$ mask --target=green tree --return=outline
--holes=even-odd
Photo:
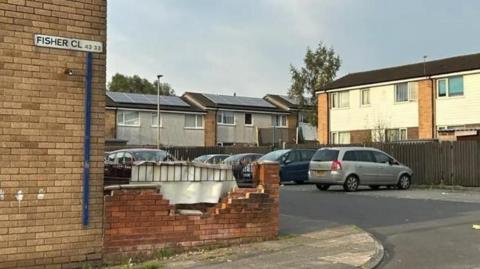
[[[305,105],[308,104],[314,105],[312,109],[308,111],[307,116],[308,122],[316,126],[317,124],[317,99],[315,95],[315,92],[320,90],[334,79],[341,64],[340,58],[332,48],[327,48],[321,41],[315,51],[313,51],[308,47],[304,59],[304,66],[298,69],[292,65],[290,65],[290,69],[292,84],[288,92],[290,97],[299,100],[300,106],[305,109]]]
[[[108,84],[108,90],[112,91],[121,92],[139,93],[148,94],[157,94],[157,86],[158,82],[156,80],[152,83],[146,79],[139,77],[138,75],[128,76],[122,74],[116,73]],[[160,86],[160,95],[175,95],[174,89],[167,83],[161,81]]]

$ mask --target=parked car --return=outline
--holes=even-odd
[[[204,163],[213,164],[218,164],[220,163],[227,158],[231,156],[232,155],[222,154],[209,154],[207,155],[202,155],[194,159],[193,160],[192,162]]]
[[[104,185],[124,184],[128,184],[130,180],[131,176],[131,170],[132,166],[135,162],[144,161],[152,161],[156,162],[161,161],[174,161],[175,159],[172,155],[165,151],[156,149],[125,149],[114,151],[109,153],[104,163]]]
[[[241,154],[233,155],[224,160],[222,163],[227,164],[232,166],[233,174],[237,181],[241,183],[247,183],[251,182],[252,176],[252,168],[251,166],[252,162],[260,158],[263,154],[253,153],[245,153]]]
[[[312,157],[315,154],[316,150],[308,149],[285,149],[283,150],[279,150],[273,151],[261,157],[258,161],[265,160],[274,161],[278,161],[280,165],[280,181],[293,181],[300,184],[308,180],[308,176],[309,164]]]
[[[344,190],[349,192],[356,191],[359,185],[368,185],[373,189],[377,189],[381,186],[396,186],[400,189],[408,189],[411,184],[411,179],[413,175],[413,171],[408,167],[402,164],[386,153],[380,150],[374,148],[352,147],[343,147],[339,148],[323,148],[318,150],[314,155],[310,163],[309,176],[310,182],[316,183],[317,188],[321,190],[326,190],[332,185],[343,185]]]

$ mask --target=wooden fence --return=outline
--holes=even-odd
[[[436,185],[440,184],[449,185],[456,185],[470,187],[480,187],[480,142],[474,141],[440,142],[431,141],[427,142],[387,143],[381,143],[357,145],[340,145],[343,146],[366,146],[378,148],[388,153],[393,156],[401,162],[411,167],[414,172],[413,183],[421,185]],[[234,154],[251,152],[264,154],[271,151],[273,147],[265,146],[259,147],[180,147],[164,148],[180,160],[191,160],[200,155],[217,153],[222,154]],[[285,148],[319,148],[323,145],[314,144],[287,144]],[[113,150],[118,148],[107,147],[108,150]]]

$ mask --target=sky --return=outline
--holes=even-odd
[[[128,75],[138,75],[152,81],[156,79],[157,74],[163,74],[162,81],[170,83],[178,96],[186,91],[245,96],[262,97],[266,94],[286,94],[291,84],[289,65],[301,67],[307,47],[314,48],[321,42],[335,50],[343,62],[336,78],[351,73],[423,61],[424,54],[431,60],[480,52],[480,1],[464,0],[285,0],[109,0],[108,5],[107,30],[107,75],[108,81],[116,72]]]

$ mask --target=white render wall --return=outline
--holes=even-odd
[[[395,103],[394,95],[396,86],[392,85],[379,86],[370,88],[370,105],[364,106],[360,106],[360,89],[350,90],[349,99],[350,104],[349,108],[334,108],[330,109],[330,132],[338,131],[367,130],[376,129],[381,126],[384,128],[395,128],[418,127],[418,101],[399,103]]]
[[[451,126],[471,124],[480,124],[480,73],[475,73],[477,74],[464,75],[464,95],[456,97],[444,97],[440,98],[436,97],[436,126]],[[438,96],[436,92],[434,96]]]

